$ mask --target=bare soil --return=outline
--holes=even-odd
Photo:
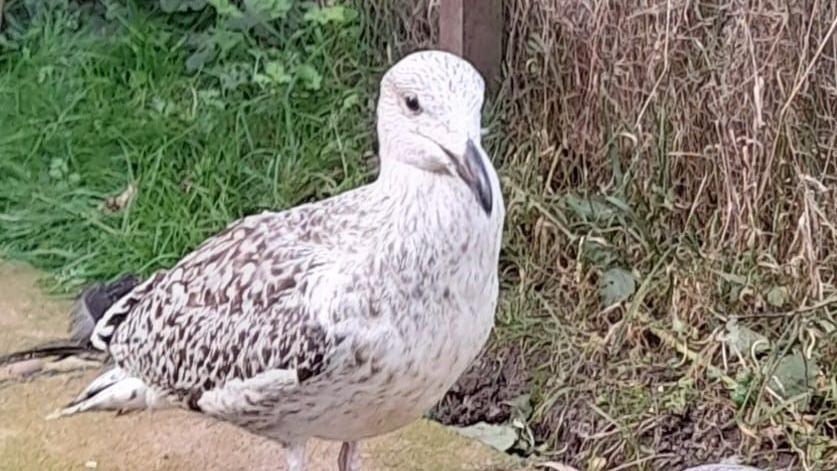
[[[431,412],[431,417],[446,425],[468,426],[481,421],[489,423],[502,423],[509,420],[512,409],[510,402],[529,391],[530,376],[523,363],[517,347],[504,347],[498,349],[488,350],[471,366]]]
[[[33,376],[26,380],[11,376],[7,368],[0,375],[0,470],[56,470],[79,469],[124,470],[278,470],[284,469],[283,451],[279,445],[226,424],[214,421],[186,411],[163,411],[136,413],[117,416],[112,413],[91,413],[48,422],[45,417],[74,396],[98,372],[92,369]],[[362,460],[367,470],[500,470],[513,468],[510,458],[475,442],[467,440],[440,425],[427,421],[419,421],[404,430],[363,443]],[[28,267],[0,262],[0,351],[4,352],[63,337],[66,324],[65,315],[69,302],[47,298],[37,287],[35,281],[39,274]],[[335,469],[339,444],[313,440],[308,450],[311,470]]]

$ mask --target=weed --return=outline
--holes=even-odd
[[[68,20],[79,15],[69,10],[47,9],[35,14],[30,23],[0,55],[0,224],[0,246],[6,254],[54,271],[62,289],[73,289],[86,280],[110,278],[126,270],[146,274],[170,264],[235,218],[265,209],[279,209],[351,188],[368,178],[367,161],[372,144],[370,105],[357,99],[370,94],[378,72],[358,59],[359,29],[349,14],[338,27],[314,15],[315,7],[286,11],[288,21],[297,20],[296,28],[276,31],[275,47],[264,48],[248,33],[224,29],[213,23],[185,33],[159,13],[128,6],[108,12],[111,31],[104,36]],[[193,43],[209,34],[222,53],[195,66]],[[101,211],[102,202],[132,186],[136,194],[117,212]]]

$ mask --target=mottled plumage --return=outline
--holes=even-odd
[[[340,469],[356,469],[355,441],[405,426],[438,401],[483,347],[492,326],[498,291],[497,265],[504,213],[498,177],[479,144],[483,83],[473,66],[447,53],[430,51],[412,54],[394,66],[382,80],[378,111],[381,172],[376,182],[328,199],[279,212],[268,212],[243,218],[200,246],[173,267],[154,274],[112,305],[97,323],[91,339],[94,347],[109,352],[117,367],[96,380],[63,414],[87,410],[178,406],[189,408],[236,424],[290,446],[288,461],[292,470],[304,467],[302,446],[309,436],[344,441]]]

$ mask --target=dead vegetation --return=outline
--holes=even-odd
[[[590,470],[626,465],[644,469],[670,469],[738,455],[745,462],[796,469],[832,469],[837,466],[837,333],[837,16],[837,3],[824,1],[556,0],[507,0],[504,75],[488,143],[501,167],[508,209],[506,244],[503,256],[504,294],[495,343],[519,347],[533,377],[534,412],[529,423],[545,454]],[[390,56],[434,44],[437,2],[389,2],[365,0],[380,45]]]

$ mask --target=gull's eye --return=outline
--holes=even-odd
[[[410,94],[405,97],[405,103],[408,109],[413,113],[417,114],[421,111],[421,107],[418,98],[414,95]]]

